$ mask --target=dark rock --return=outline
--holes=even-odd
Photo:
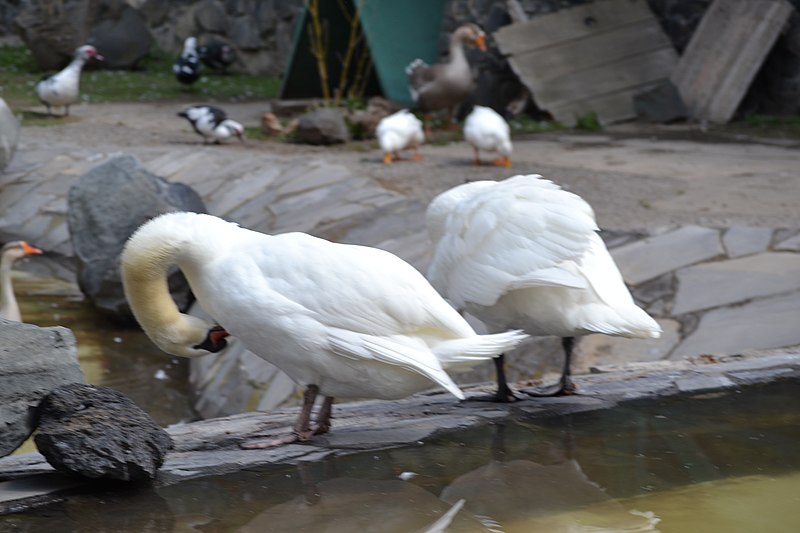
[[[53,391],[42,400],[37,410],[39,426],[34,440],[40,452],[54,468],[65,473],[74,474],[94,479],[108,479],[128,481],[152,480],[173,445],[171,437],[131,400],[121,393],[110,388],[79,384],[74,384],[61,387]]]
[[[119,256],[127,239],[140,225],[159,214],[175,211],[207,212],[202,200],[194,190],[182,183],[171,183],[146,171],[133,157],[125,155],[115,158],[90,170],[69,190],[67,220],[77,265],[78,283],[82,291],[98,309],[114,318],[132,322],[133,318],[124,295],[119,269]],[[186,309],[193,300],[184,276],[176,268],[169,277],[170,290],[179,308]]]
[[[19,134],[20,126],[19,122],[4,100],[0,97],[0,172],[2,172],[11,160],[16,149]]]
[[[666,123],[687,118],[688,112],[677,88],[671,81],[665,80],[655,87],[634,96],[633,100],[635,113],[638,119],[648,122],[659,123]]]
[[[126,68],[134,66],[148,53],[153,40],[144,18],[138,11],[123,0],[67,0],[62,2],[23,2],[15,21],[16,31],[30,50],[36,64],[43,70],[56,70],[65,66],[72,58],[75,48],[91,42],[106,57],[105,66],[112,68]]]
[[[121,69],[136,68],[148,54],[153,43],[153,39],[141,13],[127,4],[123,4],[111,18],[108,14],[93,24],[89,34],[88,43],[94,45],[104,57],[103,66],[112,69]]]
[[[57,387],[67,384],[83,382],[83,374],[78,363],[75,341],[71,331],[62,327],[41,328],[34,325],[8,321],[0,319],[0,457],[10,454],[30,436],[34,428],[30,415],[30,408],[38,404],[41,398]]]
[[[350,141],[350,135],[342,113],[338,109],[332,108],[318,108],[301,116],[293,138],[296,142],[315,145],[327,145],[339,143],[344,143]]]

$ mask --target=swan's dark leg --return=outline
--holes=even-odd
[[[326,396],[320,409],[317,416],[316,425],[314,432],[315,435],[327,433],[331,427],[332,408],[334,397]]]
[[[505,354],[502,354],[497,357],[494,360],[497,382],[497,390],[495,396],[495,401],[505,403],[517,401],[518,399],[513,390],[508,385],[504,367]]]
[[[313,433],[310,426],[311,415],[315,401],[319,391],[318,387],[315,385],[308,385],[304,393],[304,399],[302,408],[294,427],[293,432],[296,435],[300,441],[307,441]]]
[[[304,392],[304,402],[291,434],[283,437],[263,439],[255,439],[241,443],[240,447],[244,449],[264,449],[292,443],[308,441],[315,432],[310,428],[310,421],[314,403],[319,391],[318,385],[309,385]],[[323,405],[320,416],[322,416],[326,404]],[[328,418],[330,418],[330,412],[328,412]],[[328,406],[328,411],[330,411],[330,406]],[[328,428],[330,425],[329,420],[328,421]]]
[[[520,391],[529,396],[538,397],[566,395],[574,394],[576,388],[571,378],[571,359],[575,341],[575,337],[565,337],[561,339],[565,357],[562,371],[562,375],[556,387],[551,390],[537,391]]]

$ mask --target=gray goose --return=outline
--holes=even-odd
[[[464,49],[464,45],[474,45],[482,51],[486,51],[485,34],[476,24],[466,23],[459,27],[450,35],[449,60],[432,65],[425,64],[422,60],[416,59],[406,67],[411,95],[418,109],[428,116],[433,112],[445,109],[448,111],[448,124],[451,124],[457,108],[470,94],[474,85],[471,71]]]

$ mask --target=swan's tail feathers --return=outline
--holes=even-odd
[[[465,398],[464,394],[442,367],[442,363],[430,352],[419,350],[415,348],[395,341],[389,338],[361,334],[344,330],[329,333],[329,344],[336,354],[351,359],[376,360],[387,364],[396,365],[420,374],[436,383],[461,400]]]
[[[639,307],[631,306],[622,318],[618,316],[608,317],[608,320],[596,320],[588,321],[584,326],[587,331],[622,337],[647,339],[647,338],[658,339],[662,333],[662,329],[656,320]]]
[[[494,358],[514,348],[529,336],[520,330],[512,330],[506,332],[487,335],[477,335],[472,337],[449,340],[438,344],[433,350],[438,359],[444,365],[472,364]]]

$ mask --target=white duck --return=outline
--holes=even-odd
[[[444,370],[466,367],[493,357],[518,344],[526,335],[515,331],[480,337],[437,293],[417,270],[391,253],[369,247],[337,244],[302,233],[265,235],[209,215],[192,213],[170,213],[158,217],[143,225],[127,242],[121,258],[124,289],[133,313],[150,339],[168,354],[194,358],[223,348],[226,333],[239,338],[250,350],[279,367],[300,385],[306,387],[304,404],[291,437],[271,442],[267,445],[306,439],[329,429],[333,397],[398,399],[438,384],[460,399],[464,396]],[[183,271],[200,305],[221,327],[179,312],[168,291],[166,280],[168,269],[175,264]],[[325,395],[314,432],[310,428],[310,416],[316,394]]]
[[[42,250],[32,246],[24,241],[13,241],[5,244],[0,250],[0,318],[16,321],[21,321],[21,313],[14,292],[11,277],[11,271],[15,262],[26,256],[36,254],[43,254]]]
[[[407,149],[414,149],[414,154],[411,159],[417,160],[421,159],[419,152],[419,146],[425,139],[422,122],[415,116],[407,110],[402,110],[381,119],[376,129],[376,136],[383,154],[383,160],[385,164],[390,164],[395,160],[400,160],[399,151]]]
[[[103,60],[103,56],[99,54],[95,47],[87,44],[76,49],[72,61],[61,71],[38,82],[35,87],[35,91],[40,101],[47,107],[48,115],[52,114],[51,107],[65,106],[64,116],[69,116],[69,106],[79,101],[80,83],[81,72],[86,62],[91,59]]]
[[[612,258],[598,234],[593,210],[583,199],[536,175],[520,175],[499,182],[481,181],[460,185],[437,196],[428,207],[426,217],[429,233],[435,247],[428,277],[435,288],[456,308],[470,313],[495,331],[513,327],[532,335],[554,335],[562,337],[565,354],[564,370],[557,393],[568,393],[575,389],[570,379],[570,359],[575,336],[592,333],[644,338],[658,338],[662,330],[655,320],[635,304]],[[498,377],[498,401],[511,401],[515,396],[506,383],[502,357],[495,359]]]
[[[411,95],[419,110],[426,114],[445,109],[448,113],[448,124],[451,124],[457,108],[470,94],[473,88],[472,73],[465,54],[464,45],[474,45],[482,51],[486,51],[486,35],[476,24],[468,23],[459,27],[451,34],[449,46],[449,60],[429,66],[420,59],[416,59],[405,68]]]
[[[473,148],[476,166],[481,164],[479,151],[497,152],[499,157],[494,160],[494,164],[508,168],[512,166],[511,162],[512,144],[510,137],[510,127],[503,117],[491,108],[482,106],[475,106],[473,110],[467,117],[464,124],[464,136],[466,140]]]
[[[185,118],[189,121],[196,133],[202,136],[204,144],[210,140],[214,143],[219,144],[224,140],[234,136],[238,138],[241,142],[244,142],[244,127],[240,123],[228,118],[226,113],[221,109],[211,106],[191,106],[178,113],[178,116]]]

